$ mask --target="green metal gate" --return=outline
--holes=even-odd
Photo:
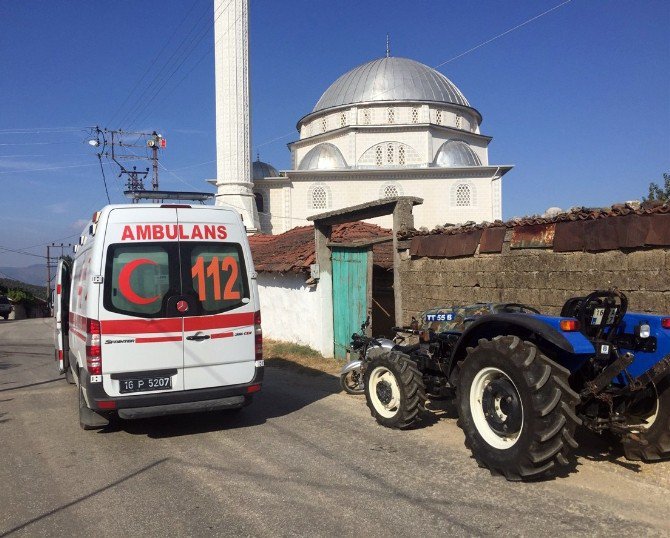
[[[346,359],[346,349],[350,343],[352,334],[358,332],[368,313],[368,249],[332,247],[333,289],[333,315],[335,348],[334,353],[337,359]]]

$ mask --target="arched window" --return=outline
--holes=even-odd
[[[405,147],[404,145],[400,145],[398,149],[398,164],[401,165],[405,165],[406,161],[405,155],[406,157]]]
[[[442,112],[441,110],[437,110],[436,113],[436,124],[441,125],[442,123]]]
[[[394,148],[393,144],[389,143],[388,145],[387,143],[387,163],[389,164],[393,164],[394,162]]]
[[[371,123],[371,114],[370,109],[364,109],[363,112],[363,124],[366,125],[370,125]]]
[[[346,121],[347,117],[345,112],[342,112],[340,116],[340,127],[345,127],[346,125]]]
[[[463,183],[458,183],[452,186],[451,191],[451,205],[457,207],[470,207],[476,205],[476,193],[475,186],[469,182],[465,182]]]
[[[322,117],[321,124],[322,132],[324,132],[326,131],[328,126],[326,117],[324,117],[323,119]]]
[[[377,166],[382,166],[383,162],[383,150],[381,145],[380,145],[375,148],[375,161]]]
[[[331,197],[329,188],[325,185],[321,184],[316,184],[311,186],[308,192],[308,201],[309,209],[318,210],[328,209],[330,206]]]
[[[418,123],[418,108],[414,107],[413,106],[411,113],[411,122],[415,124]]]
[[[258,192],[255,192],[254,195],[257,211],[260,214],[264,212],[264,199],[262,193]]]
[[[457,129],[461,129],[462,121],[462,119],[460,115],[457,115],[456,117],[456,121],[455,125]]]
[[[391,124],[395,123],[395,110],[393,107],[389,107],[387,111],[387,113],[388,123]]]
[[[396,182],[387,182],[381,185],[379,193],[380,198],[389,198],[401,196],[403,195],[403,191],[401,186]]]

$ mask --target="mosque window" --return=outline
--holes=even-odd
[[[405,165],[406,159],[405,147],[404,145],[400,145],[398,149],[398,163],[401,165]]]
[[[396,186],[394,185],[389,185],[384,188],[384,197],[386,198],[397,197],[398,195],[398,191]]]
[[[315,210],[327,209],[330,205],[330,195],[329,188],[322,184],[317,184],[311,186],[308,192],[309,208]]]
[[[380,198],[388,198],[402,196],[403,192],[402,188],[399,183],[393,182],[387,182],[382,185],[379,192]]]
[[[323,119],[322,117],[321,124],[322,132],[326,132],[327,130],[328,125],[327,124],[327,119],[325,116]]]
[[[442,112],[441,110],[437,110],[436,113],[436,124],[441,125],[442,123]]]
[[[471,187],[466,184],[460,184],[456,186],[455,193],[455,206],[463,207],[472,206],[472,194]]]
[[[456,118],[456,127],[457,129],[461,129],[462,119],[460,115],[457,115]]]
[[[411,122],[415,124],[418,123],[418,108],[414,107],[413,106],[411,113]]]
[[[387,147],[387,164],[392,164],[394,161],[394,148],[393,144],[388,144]]]
[[[340,116],[340,127],[344,127],[346,126],[346,122],[347,116],[346,118],[346,113],[342,112]]]
[[[382,163],[383,155],[383,150],[381,146],[382,145],[375,147],[375,157],[376,157],[375,161],[377,166],[382,166],[383,162]]]
[[[258,192],[257,191],[254,195],[257,211],[259,214],[264,212],[264,201],[262,193]]]
[[[366,125],[370,125],[371,121],[371,116],[370,109],[364,109],[363,114],[363,123]]]
[[[393,107],[389,107],[387,110],[388,123],[391,124],[395,123],[395,110]]]

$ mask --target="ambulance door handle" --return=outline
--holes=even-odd
[[[210,339],[210,335],[196,333],[195,335],[187,336],[186,339],[192,341],[204,341],[202,340]]]

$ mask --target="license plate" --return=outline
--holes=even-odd
[[[149,377],[126,379],[119,379],[120,393],[126,393],[150,391],[163,390],[168,390],[172,388],[171,380],[171,376],[160,376],[156,377]]]

